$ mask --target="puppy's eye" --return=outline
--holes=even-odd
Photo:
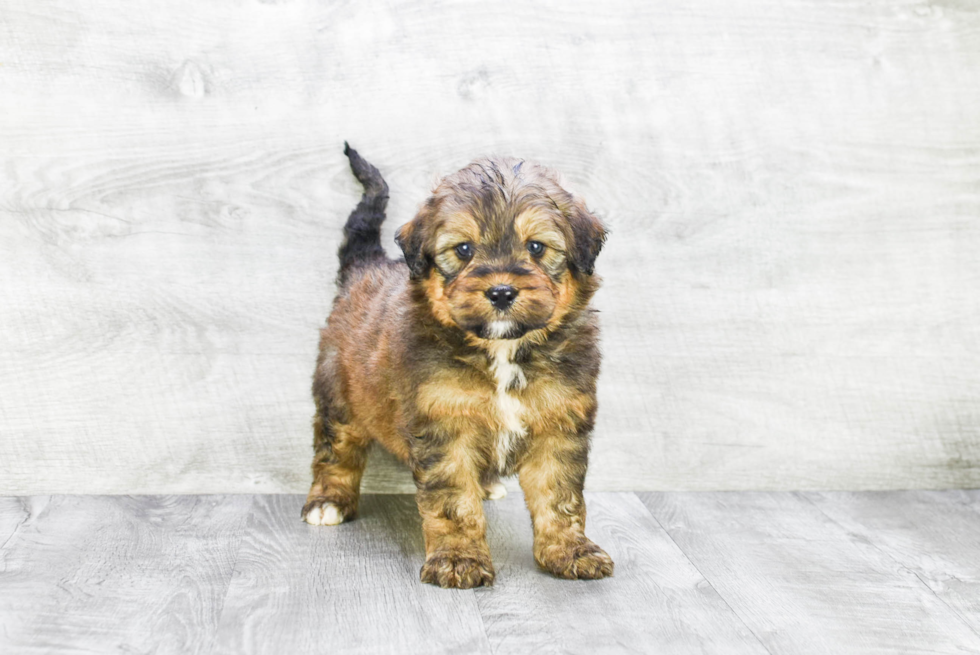
[[[545,249],[545,245],[538,241],[529,241],[526,246],[531,255],[536,257],[542,255]]]
[[[455,252],[457,256],[461,259],[466,260],[470,259],[473,255],[473,249],[471,244],[467,243],[461,243],[454,248]]]

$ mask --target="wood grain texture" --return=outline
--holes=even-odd
[[[616,564],[614,577],[599,581],[568,581],[555,578],[537,568],[532,555],[532,533],[528,511],[519,492],[487,505],[488,539],[497,573],[494,588],[475,591],[494,655],[533,653],[591,654],[596,653],[767,653],[763,646],[652,518],[633,493],[587,495],[588,518],[587,535],[608,552]]]
[[[980,492],[914,492],[864,493],[807,493],[803,495],[851,535],[864,539],[913,573],[940,599],[980,637]]]
[[[668,494],[651,492],[638,494],[654,516],[709,582],[772,653],[970,653],[980,648],[980,636],[908,568],[881,550],[872,540],[843,528],[798,493],[700,493]],[[929,551],[920,550],[919,555],[929,557]]]
[[[234,577],[224,607],[214,653],[324,653],[490,653],[473,590],[444,590],[419,582],[419,571],[424,558],[420,518],[412,496],[369,496],[364,498],[358,520],[338,526],[311,526],[299,520],[302,496],[259,496],[243,540]]]
[[[419,583],[418,572],[423,555],[420,521],[411,496],[366,496],[358,520],[338,527],[314,528],[297,520],[303,496],[70,497],[0,497],[0,652],[5,653],[383,653],[780,653],[970,653],[980,651],[976,599],[980,494],[951,491],[934,493],[753,493],[679,494],[589,493],[588,533],[616,559],[615,577],[599,581],[560,581],[538,570],[532,559],[529,518],[519,493],[486,504],[491,548],[498,575],[494,588],[446,591]]]
[[[980,487],[980,221],[980,14],[970,2],[772,0],[681,2],[414,3],[402,0],[379,6],[339,2],[108,2],[83,7],[65,0],[7,0],[0,22],[0,493],[306,492],[311,447],[309,387],[318,330],[329,308],[340,226],[359,194],[340,151],[346,138],[382,169],[392,189],[385,243],[425,196],[433,180],[483,153],[514,154],[552,164],[609,224],[612,236],[598,263],[605,357],[595,446],[588,482],[590,489],[858,489]],[[368,491],[410,491],[410,479],[383,457],[375,457],[364,485]]]
[[[118,497],[82,496],[0,498],[0,653],[210,653],[252,496]]]

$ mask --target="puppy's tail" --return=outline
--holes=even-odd
[[[359,203],[350,215],[344,228],[344,240],[338,252],[340,263],[338,281],[341,285],[346,282],[351,270],[356,266],[386,260],[386,255],[380,241],[381,226],[385,218],[385,211],[388,200],[388,186],[377,169],[365,160],[345,142],[344,153],[348,158],[352,172],[365,189]]]

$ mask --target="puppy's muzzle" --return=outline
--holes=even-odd
[[[498,285],[488,289],[485,293],[491,304],[498,310],[506,310],[512,305],[518,294],[518,290],[511,286],[507,285]]]

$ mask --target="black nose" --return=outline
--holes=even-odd
[[[497,285],[487,290],[485,294],[495,308],[502,310],[507,309],[514,301],[518,294],[518,290],[511,286],[505,285]]]

